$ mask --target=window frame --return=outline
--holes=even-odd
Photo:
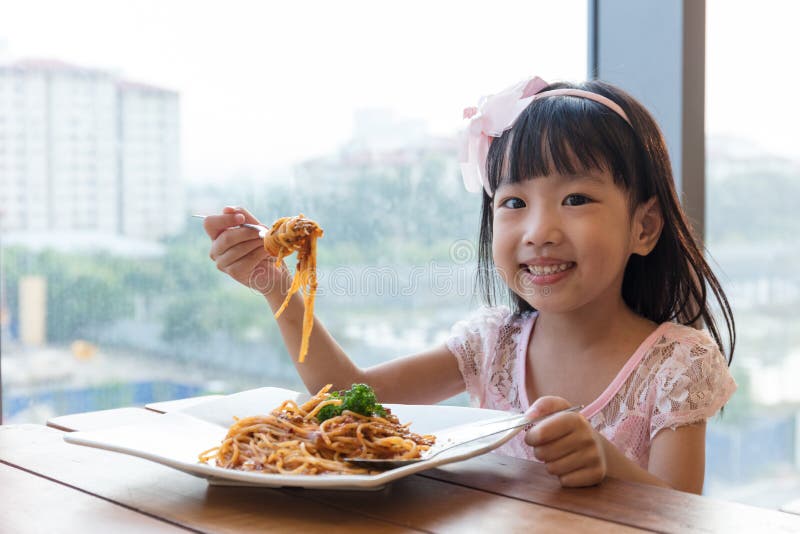
[[[588,79],[600,79],[621,86],[641,102],[654,116],[664,134],[671,158],[677,190],[698,239],[703,243],[705,235],[705,193],[706,189],[705,138],[705,36],[706,0],[588,0]]]

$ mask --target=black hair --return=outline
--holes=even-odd
[[[557,83],[543,89],[575,88],[593,92],[613,100],[626,112],[631,124],[605,105],[586,98],[564,96],[535,99],[518,117],[512,128],[491,143],[486,163],[489,186],[493,192],[503,183],[514,183],[552,174],[571,175],[587,170],[609,171],[616,184],[628,193],[631,210],[655,196],[663,217],[663,229],[655,247],[647,256],[631,255],[626,266],[622,286],[622,299],[636,313],[656,323],[673,321],[692,326],[702,320],[722,352],[725,353],[721,335],[708,301],[709,289],[720,308],[729,340],[728,361],[731,362],[735,343],[735,324],[731,308],[721,285],[704,257],[703,251],[679,202],[665,141],[657,124],[648,111],[632,97],[620,89],[598,80],[579,84]],[[478,252],[478,286],[487,304],[494,305],[500,288],[506,288],[513,312],[520,313],[533,309],[529,303],[499,282],[492,257],[493,213],[492,199],[484,190]]]

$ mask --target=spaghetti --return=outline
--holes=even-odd
[[[301,214],[295,217],[283,217],[274,222],[264,239],[264,249],[277,259],[276,266],[280,266],[284,258],[297,251],[297,268],[290,288],[284,301],[275,314],[276,319],[283,313],[293,295],[299,290],[302,294],[305,307],[302,328],[301,346],[299,352],[298,361],[303,363],[308,349],[309,339],[313,324],[314,299],[317,291],[316,262],[316,239],[323,236],[323,231],[316,222],[306,218]]]
[[[316,416],[326,406],[339,404],[343,400],[330,395],[330,383],[303,405],[287,400],[269,414],[237,419],[220,445],[199,454],[199,461],[206,463],[213,459],[217,467],[277,474],[371,474],[376,472],[343,461],[344,458],[379,459],[398,459],[417,458],[434,443],[435,437],[431,435],[420,436],[409,431],[408,424],[400,424],[398,418],[386,410],[386,417],[364,415],[347,410],[320,423]]]

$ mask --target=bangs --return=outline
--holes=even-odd
[[[636,165],[632,158],[624,155],[634,154],[633,145],[634,140],[630,127],[615,113],[601,104],[579,97],[560,96],[534,100],[520,115],[512,128],[499,137],[492,140],[487,159],[487,173],[491,190],[495,192],[500,185],[551,175],[577,175],[597,171],[610,173],[616,184],[631,191],[636,173]]]

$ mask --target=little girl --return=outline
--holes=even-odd
[[[533,78],[482,100],[479,107],[464,110],[470,123],[462,138],[462,170],[467,188],[483,192],[479,251],[479,278],[488,306],[454,327],[446,344],[362,370],[351,361],[319,321],[315,320],[306,362],[295,366],[312,393],[328,383],[345,390],[353,383],[370,383],[383,403],[435,403],[466,390],[477,406],[542,416],[576,404],[585,406],[580,413],[556,414],[504,445],[499,452],[542,462],[564,487],[594,485],[609,476],[700,493],[703,485],[705,453],[705,422],[723,406],[736,389],[723,353],[722,339],[707,298],[709,288],[720,306],[732,352],[736,337],[729,303],[694,238],[677,198],[664,139],[650,114],[628,94],[606,83],[552,84]],[[233,228],[244,222],[261,224],[243,208],[225,208],[222,214],[205,218],[205,229],[213,241],[210,256],[218,268],[247,286],[256,278],[274,313],[289,288],[289,272],[275,265],[252,230]],[[303,301],[297,294],[277,321],[290,354],[298,354],[303,316]],[[498,279],[513,307],[494,306]],[[709,332],[693,328],[702,320]]]

